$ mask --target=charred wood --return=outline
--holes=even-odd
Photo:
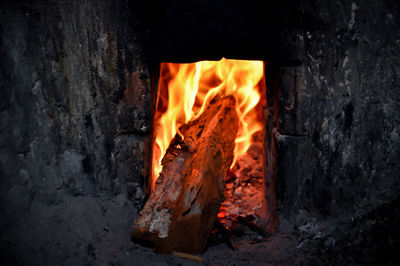
[[[235,109],[235,101],[233,97],[215,98],[201,116],[180,128],[183,140],[178,134],[171,143],[162,161],[163,169],[150,196],[138,218],[133,225],[132,238],[154,243],[156,252],[172,253],[174,251],[189,253],[199,253],[203,251],[217,216],[223,197],[226,177],[233,159],[234,142],[238,125],[238,119]]]
[[[265,238],[267,237],[271,237],[273,234],[270,232],[266,230],[261,226],[253,222],[248,218],[246,217],[238,216],[236,220],[249,228],[253,231],[259,234]]]
[[[238,247],[233,238],[231,231],[230,231],[217,219],[216,219],[215,224],[216,228],[217,228],[219,233],[221,233],[223,240],[228,247],[235,251],[236,250],[238,250]]]

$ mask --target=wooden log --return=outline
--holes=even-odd
[[[199,118],[181,127],[180,131],[183,136],[183,140],[178,134],[172,141],[162,161],[163,169],[149,198],[133,226],[132,235],[133,240],[148,241],[155,243],[155,252],[170,253],[174,251],[189,253],[201,253],[204,249],[218,213],[223,197],[226,177],[233,159],[234,141],[237,133],[238,119],[235,109],[235,99],[231,97],[215,98]]]

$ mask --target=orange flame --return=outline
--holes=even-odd
[[[233,95],[236,100],[236,110],[240,121],[239,128],[235,142],[234,159],[231,167],[233,167],[238,157],[244,155],[250,146],[252,135],[262,129],[262,124],[257,118],[255,107],[260,100],[261,96],[259,92],[258,85],[264,74],[264,66],[262,61],[233,60],[224,58],[219,61],[203,61],[185,64],[175,63],[162,63],[161,68],[159,86],[159,100],[155,120],[155,143],[153,153],[153,176],[151,184],[152,189],[162,169],[161,161],[171,141],[177,132],[180,136],[179,127],[202,114],[210,101],[217,95]]]

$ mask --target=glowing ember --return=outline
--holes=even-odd
[[[262,61],[231,60],[223,58],[219,61],[203,61],[185,64],[173,63],[162,63],[161,68],[159,86],[159,97],[155,119],[155,143],[153,153],[153,176],[151,182],[152,189],[162,169],[161,161],[171,141],[177,132],[180,136],[179,127],[196,118],[203,112],[210,101],[217,95],[225,96],[232,95],[236,98],[236,110],[240,121],[238,133],[235,142],[234,158],[231,168],[235,165],[236,159],[245,154],[252,143],[252,135],[261,130],[262,125],[258,118],[255,108],[261,98],[258,86],[264,74],[264,65]]]

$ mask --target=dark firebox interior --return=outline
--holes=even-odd
[[[146,199],[146,183],[150,172],[153,116],[159,67],[159,62],[192,62],[200,60],[217,60],[223,57],[237,59],[256,59],[266,61],[266,90],[269,118],[266,122],[267,140],[267,177],[277,199],[272,205],[276,210],[277,232],[271,237],[263,239],[254,234],[236,238],[239,250],[233,251],[222,242],[212,245],[201,255],[207,263],[225,265],[240,264],[358,264],[395,263],[399,260],[400,220],[399,176],[400,140],[400,4],[396,1],[282,1],[266,4],[261,1],[139,1],[38,1],[2,1],[0,20],[1,43],[0,152],[1,195],[0,244],[2,265],[74,265],[189,264],[194,263],[175,256],[155,254],[152,250],[130,241],[131,226]]]

